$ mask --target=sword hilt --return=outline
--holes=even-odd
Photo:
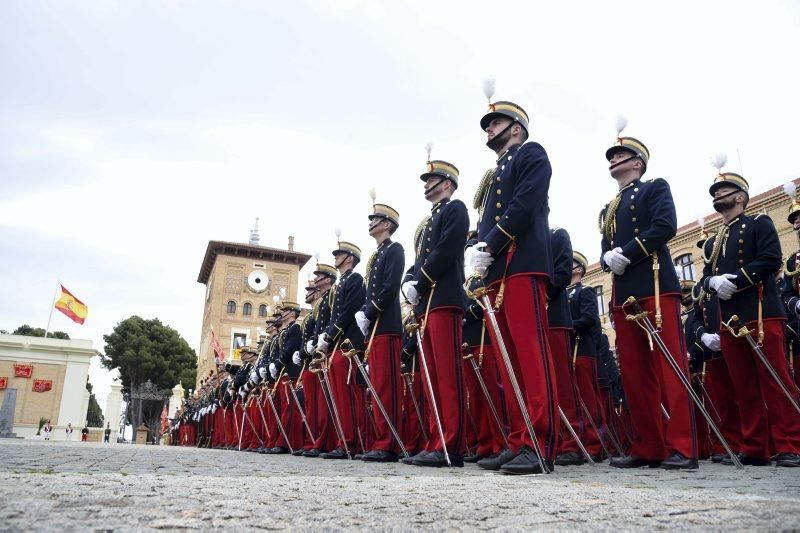
[[[625,316],[626,320],[631,321],[638,321],[648,316],[649,313],[641,308],[641,306],[635,297],[631,296],[622,304],[622,309]],[[633,312],[630,314],[626,308],[630,308]]]
[[[740,338],[746,336],[750,334],[750,330],[746,326],[742,324],[738,316],[739,315],[732,315],[728,321],[721,324],[736,338]]]

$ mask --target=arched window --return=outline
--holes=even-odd
[[[234,314],[236,313],[237,305],[235,301],[231,300],[227,302],[227,313],[230,314]]]
[[[603,294],[603,287],[604,286],[601,285],[593,287],[595,292],[597,300],[598,312],[601,315],[605,314],[605,308]]]
[[[259,309],[258,314],[259,312],[259,317],[266,317],[267,315],[267,308],[266,304],[262,304],[259,307]]]
[[[687,253],[676,258],[674,262],[677,272],[681,280],[695,280],[695,272],[691,254]]]
[[[243,315],[246,316],[250,316],[252,313],[252,304],[248,302],[243,305]]]

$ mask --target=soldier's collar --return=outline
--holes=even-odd
[[[499,156],[496,161],[498,165],[499,163],[500,165],[501,160],[509,154],[514,152],[522,145],[520,144],[515,144],[509,148],[501,154]]]
[[[353,270],[354,269],[350,268],[341,275],[340,281],[349,276],[353,271]]]
[[[450,201],[450,198],[444,198],[444,199],[438,202],[432,206],[431,211],[432,213],[436,211],[436,210]]]
[[[385,247],[383,246],[387,246],[392,243],[391,238],[386,238],[378,247],[378,249]]]
[[[744,214],[742,213],[727,223],[725,225],[729,227],[733,226],[735,224],[740,221]]]

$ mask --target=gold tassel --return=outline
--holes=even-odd
[[[661,311],[660,294],[660,279],[659,274],[660,266],[657,252],[653,252],[652,256],[653,260],[654,282],[655,304],[655,328],[660,331],[662,327],[663,319]]]

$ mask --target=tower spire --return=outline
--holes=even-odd
[[[258,230],[258,224],[260,218],[256,217],[254,227],[250,231],[249,244],[254,245],[258,245],[260,238]]]

